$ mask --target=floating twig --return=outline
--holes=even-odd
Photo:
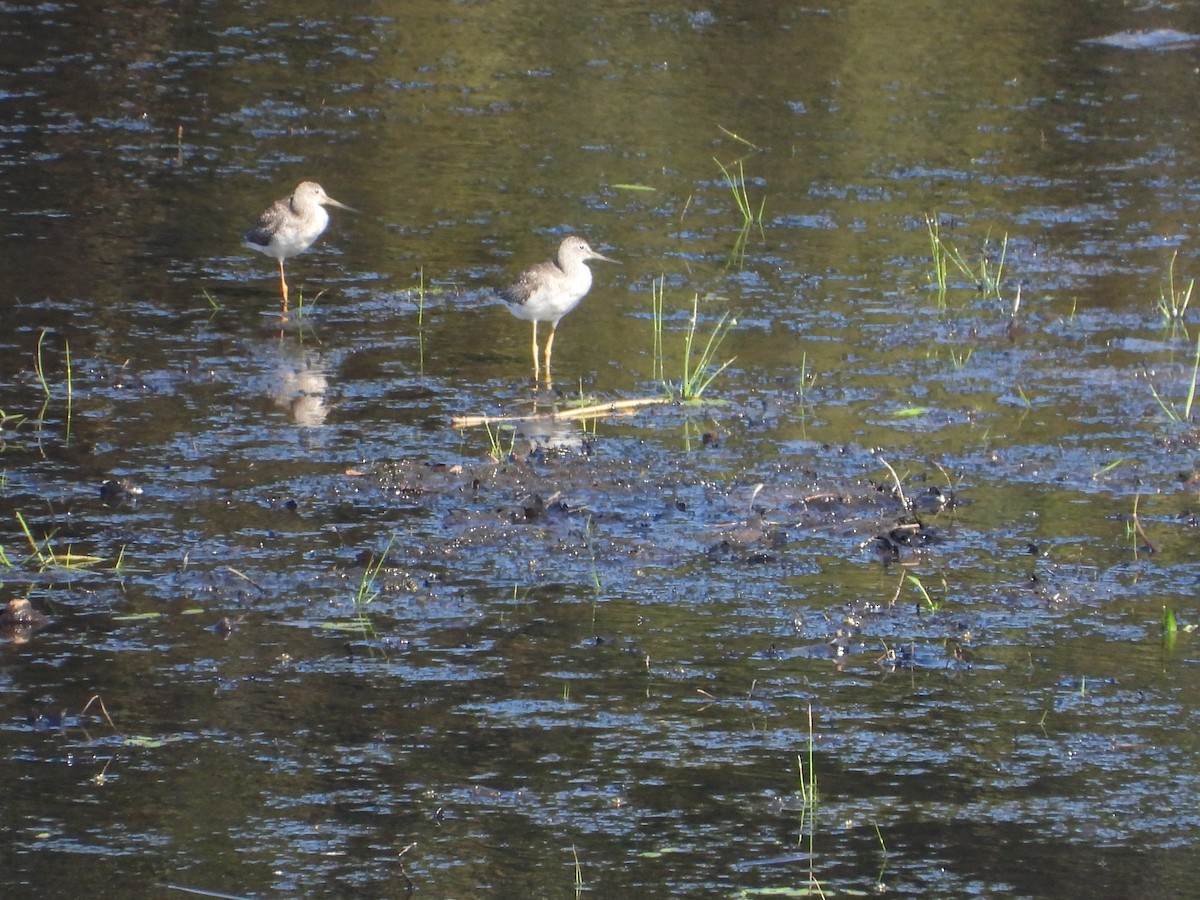
[[[456,416],[451,419],[451,427],[460,428],[476,427],[487,424],[553,421],[569,421],[628,413],[648,406],[665,405],[673,402],[671,397],[656,396],[612,401],[548,413],[539,413],[527,415],[501,416],[472,415]]]

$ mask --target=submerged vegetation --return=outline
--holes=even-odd
[[[746,185],[746,180],[742,160],[737,162],[737,174],[736,178],[719,160],[715,160],[722,173],[733,197],[737,208],[742,216],[742,225],[736,238],[730,256],[730,264],[740,268],[745,265],[746,247],[752,229],[757,228],[761,238],[765,240],[765,234],[762,217],[765,206],[765,195],[760,203],[757,211],[753,210]]]
[[[1146,371],[1146,380],[1152,395],[1171,427],[1182,432],[1194,431],[1193,410],[1197,397],[1197,387],[1200,380],[1200,335],[1198,335],[1193,354],[1190,373],[1182,388],[1182,396],[1177,400],[1156,388],[1150,373]],[[1186,336],[1185,316],[1189,307],[1195,281],[1189,278],[1185,287],[1177,284],[1175,271],[1178,254],[1177,250],[1172,256],[1169,264],[1165,286],[1160,287],[1157,309],[1164,323],[1170,326],[1172,339],[1181,332]]]
[[[87,568],[101,564],[105,561],[102,557],[74,552],[73,545],[69,544],[63,549],[56,546],[54,533],[47,534],[39,539],[35,537],[23,514],[17,510],[15,517],[31,548],[30,562],[36,564],[39,570],[58,569],[66,570]]]
[[[817,896],[824,896],[823,890],[816,873],[817,849],[816,845],[817,819],[819,804],[815,760],[815,743],[813,709],[811,702],[807,706],[807,742],[805,751],[797,755],[798,789],[800,804],[799,841],[802,848],[807,835],[808,880],[810,886]]]
[[[738,212],[742,223],[730,256],[730,265],[740,268],[745,264],[746,245],[752,229],[757,228],[761,238],[765,240],[765,233],[763,221],[766,199],[765,195],[760,199],[756,210],[750,197],[745,172],[744,162],[748,155],[758,152],[759,148],[750,141],[721,126],[720,129],[726,136],[747,148],[747,153],[727,164],[713,156],[713,159],[720,171]]]
[[[1165,286],[1160,288],[1159,296],[1157,302],[1157,308],[1163,320],[1173,327],[1181,326],[1189,306],[1196,279],[1188,279],[1186,286],[1177,286],[1175,270],[1179,251],[1175,251],[1172,255],[1168,268],[1167,280]]]
[[[985,239],[975,262],[970,261],[957,246],[948,242],[943,236],[938,213],[924,216],[929,239],[932,269],[930,281],[935,291],[938,310],[947,310],[949,292],[952,286],[950,279],[951,268],[957,272],[971,284],[971,289],[985,299],[999,302],[1011,317],[1016,317],[1021,305],[1021,289],[1019,285],[1010,299],[1005,298],[1003,281],[1008,252],[1008,234],[1004,235],[996,247],[989,237]]]
[[[509,423],[497,423],[494,431],[491,422],[485,419],[483,423],[489,444],[488,455],[495,463],[500,463],[510,459],[515,449],[516,433],[515,427]],[[506,445],[503,436],[506,431],[508,435],[508,440]]]
[[[0,454],[9,451],[11,442],[17,440],[25,426],[33,426],[37,451],[44,459],[49,451],[43,442],[50,432],[54,420],[49,418],[49,411],[56,398],[61,398],[63,413],[58,423],[61,427],[61,447],[70,448],[75,396],[74,373],[70,342],[63,339],[62,382],[56,382],[51,372],[47,340],[51,329],[44,328],[39,331],[33,357],[32,373],[41,394],[41,405],[34,416],[0,410]],[[100,567],[108,561],[102,556],[78,552],[72,543],[63,544],[56,529],[37,536],[23,513],[18,509],[12,509],[12,515],[29,547],[29,554],[23,559],[10,555],[0,546],[0,565],[7,569],[27,568],[38,574],[51,571],[68,572]],[[123,549],[112,568],[116,572],[125,561]],[[7,474],[0,471],[0,490],[6,486]]]
[[[45,423],[48,410],[55,393],[46,371],[46,362],[44,352],[45,341],[49,330],[44,328],[39,334],[34,361],[34,373],[42,390],[44,398],[39,412],[33,421],[38,425],[40,430]],[[70,444],[74,399],[74,390],[70,343],[64,339],[64,382],[65,404],[63,438],[64,447]]]
[[[714,157],[714,161],[720,169],[733,198],[736,206],[742,217],[744,229],[748,230],[752,226],[757,225],[761,230],[766,200],[765,196],[761,199],[758,209],[754,210],[749,195],[745,176],[743,160],[736,161],[737,173],[736,177],[724,164]]]
[[[382,588],[380,584],[381,573],[387,561],[395,539],[394,533],[380,553],[368,553],[352,602],[353,615],[348,619],[330,619],[321,624],[322,629],[347,632],[361,636],[364,640],[377,641],[379,636],[371,615],[371,604],[382,595]],[[372,653],[376,649],[372,646]]]
[[[942,606],[942,601],[935,599],[918,576],[909,573],[906,577],[907,581],[916,589],[923,601],[926,609],[930,612],[938,612]],[[946,585],[943,579],[943,593],[944,595]]]
[[[709,333],[701,350],[698,343],[699,315],[699,294],[693,294],[690,317],[683,336],[677,379],[668,376],[663,343],[665,279],[661,277],[652,283],[653,356],[654,378],[662,385],[666,395],[685,403],[698,402],[716,378],[735,361],[733,357],[718,364],[717,357],[721,346],[730,331],[738,322],[727,312],[722,314]]]
[[[1192,424],[1192,412],[1197,394],[1197,386],[1200,379],[1200,336],[1198,336],[1193,357],[1190,377],[1187,381],[1185,394],[1178,403],[1160,393],[1147,376],[1147,380],[1152,394],[1171,425],[1182,428],[1190,428]]]

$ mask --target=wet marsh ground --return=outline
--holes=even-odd
[[[1159,303],[1184,291],[1197,267],[1193,230],[1200,162],[1186,126],[1194,11],[1032,3],[1005,14],[933,2],[920,20],[891,4],[664,11],[617,3],[600,15],[535,6],[380,4],[346,15],[304,2],[286,13],[216,1],[194,20],[149,4],[0,10],[14,58],[3,66],[4,276],[0,293],[0,579],[46,621],[9,606],[0,654],[4,885],[9,891],[169,896],[175,885],[242,896],[776,895],[1065,896],[1181,896],[1195,877],[1196,433],[1187,405],[1199,327],[1190,311],[1165,319]],[[528,332],[488,292],[575,230],[623,265],[606,268],[555,339],[555,391],[530,392]],[[281,321],[274,263],[236,249],[257,210],[308,177],[363,213],[337,217],[314,249],[287,264],[296,312]],[[669,403],[583,422],[500,418],[658,394],[676,378],[695,296],[699,336],[736,317],[714,360],[733,359],[696,404]],[[739,163],[752,220],[749,230],[724,174]],[[953,261],[940,294],[930,217]],[[663,278],[662,347],[656,351],[653,285]],[[489,416],[489,427],[451,428],[458,415]]]

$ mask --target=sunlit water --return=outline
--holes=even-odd
[[[565,896],[857,895],[1174,896],[1188,892],[1197,819],[1194,641],[1189,631],[1164,641],[1163,607],[1195,623],[1195,438],[1184,419],[1198,327],[1190,310],[1171,323],[1156,308],[1196,272],[1193,220],[1200,180],[1193,128],[1195,10],[1149,4],[719,4],[706,8],[524,4],[208,4],[182,10],[144,3],[0,6],[0,208],[3,599],[27,595],[51,624],[0,646],[4,796],[1,884],[31,895],[163,896],[167,884],[240,895]],[[529,413],[529,330],[488,293],[574,231],[623,264],[597,267],[594,290],[559,328],[553,399],[631,400],[678,379],[694,296],[701,345],[726,312],[735,317],[704,405],[656,407],[593,422],[452,428],[452,416]],[[286,264],[297,312],[281,321],[275,263],[238,246],[258,210],[309,178],[349,205],[312,250]],[[897,478],[931,539],[891,554],[879,539],[902,518]],[[928,221],[952,253],[943,295],[936,288]],[[663,279],[663,373],[655,360],[653,282]],[[721,165],[743,186],[753,221],[746,229]],[[107,479],[121,479],[141,493],[101,497]]]

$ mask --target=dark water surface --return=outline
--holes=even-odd
[[[723,2],[693,7],[636,3],[219,3],[0,3],[0,578],[51,622],[0,644],[0,883],[7,896],[179,896],[168,884],[245,896],[609,896],[1183,896],[1193,891],[1200,812],[1197,641],[1189,631],[1164,639],[1163,607],[1197,623],[1196,434],[1185,407],[1200,321],[1159,314],[1173,259],[1176,291],[1199,269],[1200,148],[1195,119],[1200,3]],[[615,258],[555,341],[556,398],[627,399],[657,393],[651,284],[664,279],[666,376],[677,380],[694,295],[701,342],[726,312],[737,315],[705,406],[663,406],[589,423],[522,424],[497,463],[485,428],[452,429],[451,416],[529,412],[529,331],[486,293],[575,230]],[[287,272],[303,313],[281,320],[274,262],[238,246],[257,211],[307,178],[352,207]],[[935,290],[927,215],[970,270]],[[915,505],[924,543],[881,541],[905,516],[888,464]],[[746,230],[717,162],[739,173],[762,224]],[[110,478],[142,492],[101,498]]]

